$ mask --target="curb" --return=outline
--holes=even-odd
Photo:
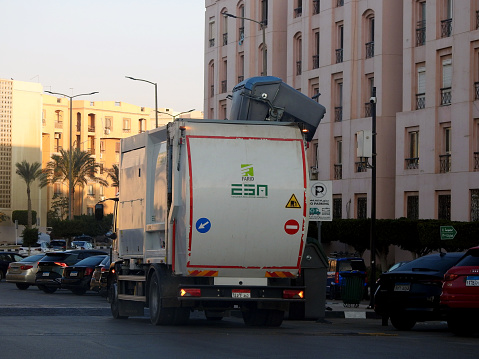
[[[329,318],[350,319],[381,319],[381,316],[376,313],[373,311],[353,311],[343,310],[345,311],[338,310],[335,310],[331,311],[326,311],[325,314],[325,318]]]

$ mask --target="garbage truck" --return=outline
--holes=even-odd
[[[251,78],[240,83],[233,89],[231,118],[223,120],[196,119],[178,119],[163,127],[150,130],[121,140],[119,191],[114,208],[113,259],[110,272],[108,296],[113,317],[118,319],[144,315],[144,309],[148,308],[151,323],[155,325],[185,325],[192,311],[202,311],[208,320],[220,320],[234,312],[241,313],[245,324],[249,326],[280,326],[290,303],[305,301],[304,288],[292,285],[292,280],[298,276],[307,236],[309,208],[309,168],[307,163],[306,148],[325,112],[324,107],[276,78],[268,76]],[[95,216],[100,219],[103,215],[103,202],[95,206]]]

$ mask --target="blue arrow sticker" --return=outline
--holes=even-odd
[[[196,230],[200,233],[207,233],[211,228],[211,222],[206,218],[201,218],[197,220],[196,225]]]

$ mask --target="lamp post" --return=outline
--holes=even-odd
[[[157,94],[157,83],[152,82],[147,80],[134,78],[129,76],[125,76],[126,78],[137,81],[141,81],[149,83],[155,86],[155,120],[156,120],[155,124],[155,128],[158,128],[158,116],[157,112],[158,107]]]
[[[53,95],[58,95],[63,96],[69,98],[70,105],[69,112],[70,121],[69,142],[69,151],[70,155],[69,162],[69,171],[68,175],[69,179],[69,203],[68,207],[69,213],[69,218],[71,221],[73,217],[72,208],[72,195],[73,191],[72,176],[72,132],[72,103],[73,99],[80,96],[84,96],[93,95],[98,93],[97,91],[89,93],[78,94],[73,96],[69,96],[65,94],[49,91],[44,91]]]
[[[172,117],[174,122],[174,119],[175,121],[177,117],[183,114],[188,113],[189,113],[195,110],[196,109],[193,109],[186,111],[178,113],[179,114],[173,115],[167,112],[157,111],[155,112],[168,115]]]
[[[267,76],[267,47],[265,39],[265,28],[264,23],[256,20],[244,17],[237,16],[226,12],[224,12],[222,16],[229,17],[238,19],[242,19],[254,22],[260,25],[261,31],[262,29],[263,45],[262,51],[263,59],[263,67],[262,76]]]
[[[371,274],[370,301],[369,308],[374,308],[374,294],[376,287],[376,245],[375,247],[376,241],[376,178],[377,174],[376,161],[377,154],[376,153],[376,104],[377,100],[376,95],[376,87],[373,87],[372,91],[372,95],[370,99],[372,123],[372,159],[371,198],[371,214],[370,237],[371,263],[370,261],[371,269]]]

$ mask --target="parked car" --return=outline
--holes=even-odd
[[[339,299],[341,296],[341,287],[343,284],[344,279],[343,274],[347,272],[348,273],[356,273],[359,275],[366,275],[366,266],[363,259],[359,257],[353,256],[342,256],[339,253],[337,257],[332,257],[328,258],[329,266],[327,274],[326,294],[332,299]],[[366,282],[365,285],[366,288]]]
[[[71,247],[74,249],[92,249],[93,247],[91,243],[87,241],[80,240],[76,240],[71,242]]]
[[[38,268],[38,262],[46,255],[43,253],[37,254],[24,258],[17,262],[12,262],[9,266],[6,275],[6,282],[15,283],[18,289],[24,290],[29,288],[31,285],[35,285],[35,278]]]
[[[465,253],[445,253],[433,254],[418,258],[405,264],[393,271],[381,274],[377,284],[377,289],[375,295],[375,311],[385,319],[390,318],[392,325],[399,330],[409,330],[413,328],[417,321],[439,320],[443,317],[440,310],[440,298],[444,276],[447,270],[455,265]]]
[[[96,266],[91,278],[90,285],[90,290],[96,291],[102,296],[106,297],[108,293],[107,286],[107,281],[108,275],[110,268],[110,256],[107,256],[100,264]]]
[[[97,255],[91,256],[80,261],[73,265],[63,268],[63,274],[61,280],[61,286],[62,288],[71,290],[74,294],[83,295],[86,291],[90,289],[90,284],[95,267],[99,265],[104,259],[108,257],[105,253],[104,255]]]
[[[54,293],[57,289],[61,287],[61,280],[63,273],[63,269],[68,266],[73,265],[84,259],[94,255],[105,255],[105,252],[98,250],[69,250],[61,252],[48,252],[42,260],[38,264],[38,270],[36,274],[35,283],[38,287],[46,293]]]
[[[7,270],[10,263],[20,261],[25,257],[14,252],[3,251],[1,252],[0,253],[0,281],[4,278],[5,278]]]
[[[470,334],[476,329],[479,318],[479,247],[475,247],[468,250],[462,259],[453,267],[448,270],[445,275],[440,300],[441,305],[445,312],[449,328],[453,333],[459,335]]]
[[[55,240],[51,240],[49,246],[50,249],[56,251],[60,250],[61,251],[67,250],[66,249],[66,240],[61,239],[57,239]]]
[[[49,244],[46,242],[37,242],[37,243],[29,247],[23,247],[25,246],[20,247],[18,252],[20,255],[24,255],[29,256],[36,254],[44,253],[50,250]]]

